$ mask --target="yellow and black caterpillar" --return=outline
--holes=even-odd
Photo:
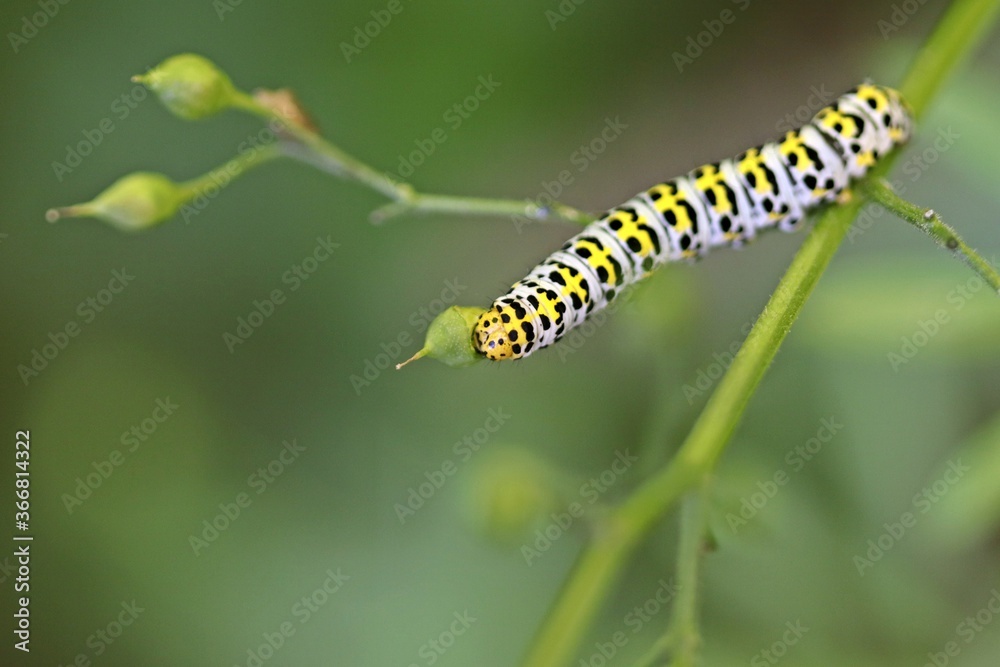
[[[700,257],[716,246],[741,246],[762,230],[773,227],[792,232],[811,208],[836,199],[853,179],[863,176],[878,159],[910,137],[913,121],[911,110],[896,90],[864,83],[821,110],[800,129],[789,131],[779,140],[746,151],[734,158],[696,168],[687,175],[656,185],[602,215],[516,283],[479,318],[473,334],[474,348],[491,360],[519,359],[558,341],[568,331],[584,322],[590,314],[604,308],[624,289],[667,262]]]

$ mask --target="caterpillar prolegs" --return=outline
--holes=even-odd
[[[913,121],[909,107],[896,90],[865,83],[843,95],[799,129],[787,132],[781,139],[744,152],[734,158],[696,168],[687,175],[656,185],[604,214],[543,261],[480,316],[473,333],[474,348],[491,360],[519,359],[552,344],[593,313],[606,307],[622,290],[669,261],[698,258],[716,246],[739,246],[754,238],[757,232],[776,226],[783,231],[794,231],[808,211],[839,196],[853,179],[863,176],[878,159],[910,137]]]

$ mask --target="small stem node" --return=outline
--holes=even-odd
[[[890,184],[881,178],[862,179],[860,186],[867,197],[881,205],[898,217],[916,227],[932,238],[938,245],[952,252],[972,269],[996,291],[1000,294],[1000,275],[994,266],[965,243],[952,227],[943,222],[939,214],[932,209],[926,209],[904,199],[894,192]]]

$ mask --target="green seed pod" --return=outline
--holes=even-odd
[[[65,217],[94,217],[105,221],[124,231],[137,231],[151,227],[174,216],[187,197],[184,190],[164,175],[150,172],[135,172],[119,179],[90,202],[58,209],[50,209],[46,214],[47,221],[54,222]]]
[[[472,333],[479,316],[484,312],[482,308],[453,306],[441,313],[433,320],[428,329],[423,348],[407,361],[397,365],[397,369],[417,359],[428,356],[453,367],[467,366],[485,358],[473,348]]]
[[[466,490],[466,514],[473,526],[488,537],[502,544],[514,545],[525,540],[559,504],[559,475],[544,461],[528,450],[515,447],[504,447],[493,452],[471,471]]]
[[[227,75],[208,59],[196,54],[181,54],[169,58],[143,75],[134,76],[132,80],[143,84],[156,94],[167,108],[176,115],[187,120],[196,120],[209,117],[240,103],[244,95],[235,88]]]

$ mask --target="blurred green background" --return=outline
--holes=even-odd
[[[379,169],[392,170],[438,127],[447,137],[409,179],[423,192],[534,198],[565,169],[574,177],[559,198],[584,209],[602,211],[657,181],[774,137],[817,90],[836,95],[867,77],[894,86],[946,4],[929,2],[888,31],[898,6],[890,2],[585,2],[551,25],[560,3],[410,2],[349,63],[342,48],[387,2],[70,2],[23,41],[8,35],[2,70],[0,277],[5,327],[0,335],[2,435],[13,453],[15,431],[30,428],[32,447],[32,648],[30,661],[4,641],[5,664],[71,665],[79,656],[101,665],[253,665],[262,645],[265,665],[514,665],[523,653],[587,536],[580,521],[529,563],[523,552],[573,499],[588,505],[597,479],[625,449],[639,460],[594,499],[613,503],[669,458],[694,420],[729,352],[743,337],[804,237],[771,233],[743,252],[720,251],[699,264],[662,270],[594,332],[517,364],[453,369],[425,360],[400,372],[374,369],[413,354],[442,290],[454,290],[462,304],[485,305],[574,231],[566,224],[519,226],[507,219],[425,216],[372,227],[366,216],[383,198],[292,161],[269,164],[236,181],[186,224],[180,216],[146,233],[127,235],[91,219],[45,224],[45,209],[90,199],[121,175],[141,168],[190,179],[227,160],[262,126],[235,112],[195,124],[180,121],[141,93],[128,79],[175,53],[197,51],[218,62],[241,88],[291,86],[329,139]],[[714,511],[719,550],[706,560],[703,582],[704,665],[768,664],[763,654],[797,620],[810,629],[787,653],[787,665],[919,665],[955,641],[962,666],[997,664],[1000,622],[965,637],[959,625],[985,608],[997,590],[1000,302],[925,237],[887,215],[871,215],[844,245],[758,392],[718,471]],[[987,257],[1000,255],[997,174],[1000,49],[995,36],[945,88],[894,173],[909,198],[935,208]],[[663,632],[670,613],[661,609],[636,626],[634,615],[672,575],[676,528],[671,518],[637,557],[589,633],[575,664],[604,665],[599,646],[621,629],[629,639],[606,664],[632,664]],[[222,338],[276,288],[288,299],[231,353]],[[856,561],[907,510],[918,522],[861,576]],[[81,331],[27,383],[17,370],[73,320]],[[328,237],[340,247],[294,292],[281,277]],[[972,468],[924,512],[915,499],[959,458]],[[481,75],[501,85],[457,127],[444,114],[474,92]],[[107,117],[114,127],[69,173],[53,167]],[[674,58],[727,9],[736,19],[680,69]],[[743,527],[731,519],[779,470],[790,478]],[[39,3],[10,0],[0,10],[4,33],[23,33]],[[628,126],[591,162],[575,152],[599,135],[608,118]],[[98,313],[87,306],[123,268],[135,278]],[[809,462],[787,454],[819,437],[824,418],[841,425]],[[4,564],[2,605],[11,628],[13,573]],[[116,627],[123,602],[143,609],[128,627]],[[294,630],[271,656],[265,642],[284,626]],[[948,320],[925,337],[919,331],[941,310]],[[7,490],[14,473],[12,453],[0,474]],[[156,401],[176,404],[167,417]]]

